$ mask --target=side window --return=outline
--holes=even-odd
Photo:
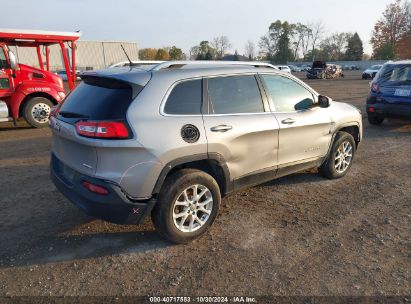
[[[211,105],[210,114],[225,114],[248,113],[259,113],[264,112],[264,108],[259,88],[255,76],[251,75],[249,76],[236,76],[212,78],[208,79],[208,93]]]
[[[5,56],[4,49],[0,48],[0,69],[6,69],[10,68]]]
[[[291,112],[296,111],[296,105],[310,98],[313,102],[313,96],[310,91],[309,91],[298,83],[288,78],[280,76],[270,75],[261,75],[264,81],[268,90],[268,94],[270,95],[272,100],[273,100],[276,112]]]
[[[164,112],[168,114],[183,115],[194,115],[201,114],[202,94],[202,80],[198,79],[199,80],[192,80],[183,82],[178,84],[174,87],[167,100],[164,108]]]

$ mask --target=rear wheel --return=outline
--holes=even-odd
[[[370,124],[375,125],[381,125],[385,118],[382,116],[376,114],[370,113],[368,113],[368,120]]]
[[[38,128],[45,127],[48,125],[50,112],[53,104],[50,100],[44,97],[32,97],[26,104],[23,110],[23,115],[26,121],[33,127]]]
[[[319,169],[319,173],[324,176],[330,179],[335,179],[340,178],[346,175],[350,168],[352,164],[353,159],[355,152],[355,143],[354,139],[352,135],[346,132],[339,131],[336,136],[327,159],[322,165]]]
[[[214,178],[208,174],[199,170],[191,169],[183,169],[173,174],[167,178],[158,198],[157,204],[152,213],[152,217],[155,228],[163,237],[175,243],[187,243],[202,235],[206,231],[216,218],[221,200],[220,190],[218,185]]]

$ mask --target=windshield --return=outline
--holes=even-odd
[[[384,66],[384,68],[380,71],[379,75],[378,80],[381,83],[387,84],[406,83],[411,83],[411,64],[389,64]]]
[[[381,69],[382,66],[380,65],[374,65],[369,68],[372,70],[377,70]]]

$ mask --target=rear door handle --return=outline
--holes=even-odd
[[[282,120],[281,123],[284,124],[291,124],[295,123],[295,120],[291,118],[289,118]]]
[[[215,126],[210,129],[213,132],[226,132],[232,129],[232,126],[224,125],[217,125],[219,126]]]

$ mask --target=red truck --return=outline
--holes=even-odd
[[[66,72],[68,84],[70,90],[74,88],[76,77],[76,68],[75,59],[76,41],[82,35],[78,32],[69,33],[65,32],[55,32],[32,30],[22,30],[0,29],[0,123],[11,121],[16,125],[18,119],[22,117],[33,127],[42,127],[48,125],[49,116],[52,106],[56,105],[65,98],[65,93],[62,78],[50,71],[50,45],[57,44],[60,46]],[[10,49],[10,46],[27,47],[36,48],[40,68],[37,68],[18,63],[16,56]],[[71,67],[66,49],[67,44],[71,49]],[[45,53],[46,64],[44,64],[42,53]]]

